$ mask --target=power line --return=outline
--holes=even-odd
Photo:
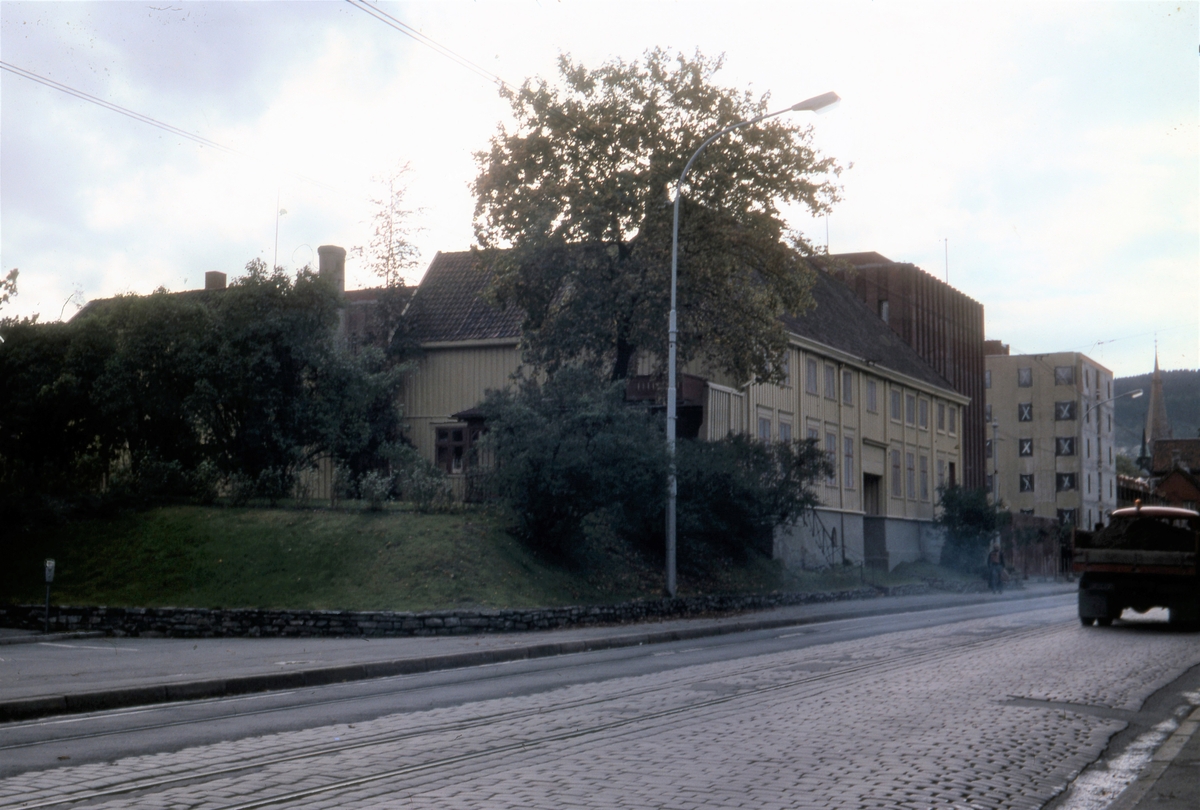
[[[387,25],[484,78],[509,90],[514,88],[500,77],[436,41],[379,8],[362,0],[345,0],[351,5],[369,14]]]
[[[254,157],[244,152],[116,104],[6,62],[0,60],[0,68],[13,74],[47,86],[51,88],[170,133],[225,153],[253,161]],[[328,189],[333,189],[328,184],[295,172],[287,171],[286,173],[310,183]]]

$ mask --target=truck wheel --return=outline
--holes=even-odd
[[[1092,627],[1094,619],[1080,616],[1080,621],[1083,627]]]
[[[1111,626],[1113,619],[1109,617],[1105,617],[1096,619],[1097,626],[1106,627]]]

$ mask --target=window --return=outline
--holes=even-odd
[[[436,450],[437,466],[447,473],[455,474],[462,473],[467,463],[469,449],[471,445],[471,433],[466,426],[438,427],[436,431]]]
[[[874,413],[878,413],[877,390],[877,384],[875,380],[869,379],[867,382],[867,401],[866,405],[868,412]]]
[[[1112,432],[1112,416],[1110,413],[1107,417],[1107,428],[1108,432]]]
[[[1019,479],[1019,491],[1023,493],[1030,493],[1034,492],[1034,474],[1020,474]]]
[[[1058,521],[1061,525],[1069,527],[1075,525],[1076,521],[1076,509],[1058,509],[1057,511]]]
[[[769,442],[771,438],[771,419],[760,415],[758,418],[758,437],[760,441]]]
[[[985,458],[993,458],[993,439],[985,439]]]
[[[918,404],[918,423],[920,428],[924,430],[928,430],[929,416],[929,403],[927,400],[921,399]]]
[[[837,396],[836,387],[836,370],[834,366],[830,365],[825,365],[825,387],[824,394],[826,398],[836,400]]]
[[[902,497],[901,458],[901,454],[899,450],[891,450],[891,456],[892,478],[892,495],[898,497]]]
[[[988,403],[985,407],[985,423],[989,425],[992,421],[992,406]]]
[[[901,418],[901,395],[898,390],[892,389],[890,392],[890,412],[891,419],[898,422]]]
[[[1018,455],[1024,457],[1029,457],[1033,456],[1033,447],[1034,443],[1032,438],[1020,438],[1018,441]]]
[[[1091,484],[1092,480],[1091,473],[1088,473],[1086,479],[1086,493],[1089,494],[1091,493]]]
[[[1111,444],[1108,450],[1108,463],[1113,463],[1113,455],[1112,448]]]
[[[835,487],[837,483],[836,472],[837,435],[831,432],[827,432],[825,445],[826,454],[830,469],[829,475],[826,481],[827,485]]]
[[[915,470],[914,453],[906,453],[906,466],[907,494],[910,499],[916,499],[915,476]]]
[[[1091,455],[1091,447],[1090,438],[1085,439],[1085,457],[1090,459]]]
[[[1032,403],[1020,403],[1018,406],[1018,421],[1023,422],[1029,422],[1033,421],[1032,412]]]
[[[939,491],[945,487],[945,463],[944,459],[938,459],[936,464],[937,476],[937,487]]]
[[[846,489],[854,489],[853,484],[855,479],[854,468],[854,441],[853,437],[843,437],[844,449],[844,464],[843,481]]]
[[[806,358],[806,392],[812,394],[818,394],[818,369],[816,360],[813,358]]]
[[[880,299],[877,304],[879,316],[885,323],[889,323],[889,304],[887,299]]]
[[[1076,419],[1076,402],[1072,400],[1070,401],[1055,402],[1055,421],[1072,421]]]
[[[992,386],[992,374],[990,369],[985,370],[985,388],[989,390]]]
[[[783,379],[783,385],[789,388],[792,384],[790,369],[790,357],[789,352],[785,351],[781,367]]]
[[[819,430],[815,427],[809,426],[807,429],[807,438],[814,442],[814,447],[819,437]]]
[[[1054,375],[1055,385],[1074,385],[1075,381],[1075,377],[1074,373],[1075,369],[1073,366],[1059,366],[1054,368]],[[1085,369],[1085,381],[1087,377],[1087,372]],[[1086,389],[1086,381],[1085,383],[1085,391]]]
[[[951,461],[948,465],[948,484],[951,488],[957,486],[956,469],[956,463]]]
[[[842,400],[844,405],[853,405],[853,372],[849,370],[843,370],[842,379]]]
[[[939,402],[937,408],[937,428],[940,432],[946,430],[946,408],[945,404]]]
[[[929,488],[929,470],[928,457],[922,454],[919,459],[920,463],[920,496],[922,501],[928,501],[930,497]]]
[[[1110,398],[1112,397],[1112,383],[1110,379],[1106,384],[1107,386],[1107,397]]]
[[[1074,491],[1076,487],[1075,473],[1056,473],[1056,492],[1063,492]]]
[[[948,408],[948,430],[950,434],[956,434],[957,426],[957,407],[951,404]]]
[[[1055,456],[1072,456],[1076,455],[1075,437],[1057,437],[1055,443]]]
[[[905,420],[908,425],[913,425],[915,421],[916,397],[911,394],[907,394],[905,398]]]
[[[1024,368],[1018,368],[1018,387],[1032,387],[1033,381],[1032,374],[1032,370],[1029,366]]]
[[[779,438],[780,442],[791,445],[792,441],[792,426],[790,422],[781,420],[779,427]]]

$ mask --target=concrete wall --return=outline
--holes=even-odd
[[[843,564],[843,560],[855,565],[864,563],[889,570],[904,562],[925,561],[938,564],[945,536],[931,521],[900,518],[864,516],[860,513],[818,509],[814,516],[788,529],[777,531],[774,542],[774,557],[792,570],[817,569]],[[880,536],[875,544],[869,542],[871,538]]]

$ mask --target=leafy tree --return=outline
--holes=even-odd
[[[587,524],[599,522],[656,559],[663,555],[667,461],[661,416],[624,403],[622,385],[603,382],[586,369],[566,368],[542,383],[526,379],[516,392],[491,393],[482,408],[488,413],[488,439],[495,453],[498,489],[515,515],[517,534],[535,547],[569,561],[581,541]],[[811,441],[793,445],[765,444],[738,435],[715,442],[682,441],[677,459],[680,487],[678,518],[681,568],[701,570],[716,558],[744,556],[751,547],[769,554],[775,528],[792,524],[817,502],[810,484],[827,470],[827,460]]]
[[[482,407],[488,418],[488,438],[495,452],[497,487],[516,517],[516,534],[534,547],[562,559],[568,559],[580,537],[585,517],[609,509],[608,519],[621,534],[636,534],[658,514],[665,493],[666,467],[665,445],[658,421],[646,410],[625,405],[621,386],[602,385],[588,371],[569,367],[543,383],[525,379],[516,392],[490,392]]]
[[[946,533],[941,558],[941,564],[967,572],[975,572],[983,567],[988,548],[996,537],[996,532],[1012,518],[1010,514],[995,507],[989,501],[989,492],[985,489],[968,489],[960,486],[944,487],[939,491],[941,514],[933,521]]]
[[[1133,459],[1124,454],[1117,454],[1115,460],[1117,474],[1138,478],[1142,477],[1144,473]]]
[[[714,442],[687,440],[679,444],[679,482],[678,533],[682,540],[680,558],[686,568],[690,561],[704,560],[710,550],[740,559],[751,547],[764,555],[771,555],[775,530],[796,523],[820,502],[812,486],[818,478],[831,473],[831,466],[825,453],[818,448],[814,439],[791,444],[765,443],[744,435],[735,434]]]
[[[19,272],[18,268],[13,268],[0,281],[0,307],[8,303],[17,293],[17,279]]]
[[[475,231],[486,261],[495,268],[494,297],[525,312],[523,331],[529,362],[551,371],[581,361],[615,380],[630,375],[638,351],[666,358],[673,186],[690,155],[708,135],[733,122],[768,111],[769,98],[716,85],[714,78],[723,61],[698,54],[691,58],[655,49],[638,62],[615,60],[592,70],[561,56],[558,84],[532,79],[516,90],[504,90],[517,123],[511,130],[501,126],[488,151],[477,154]],[[783,205],[799,203],[815,213],[827,211],[839,196],[829,178],[841,169],[813,149],[809,130],[777,119],[731,133],[709,146],[690,172],[682,206],[679,267],[680,359],[700,358],[740,379],[777,379],[787,338],[778,316],[809,307],[812,275],[803,258],[813,250],[801,235],[788,229],[780,212]]]

